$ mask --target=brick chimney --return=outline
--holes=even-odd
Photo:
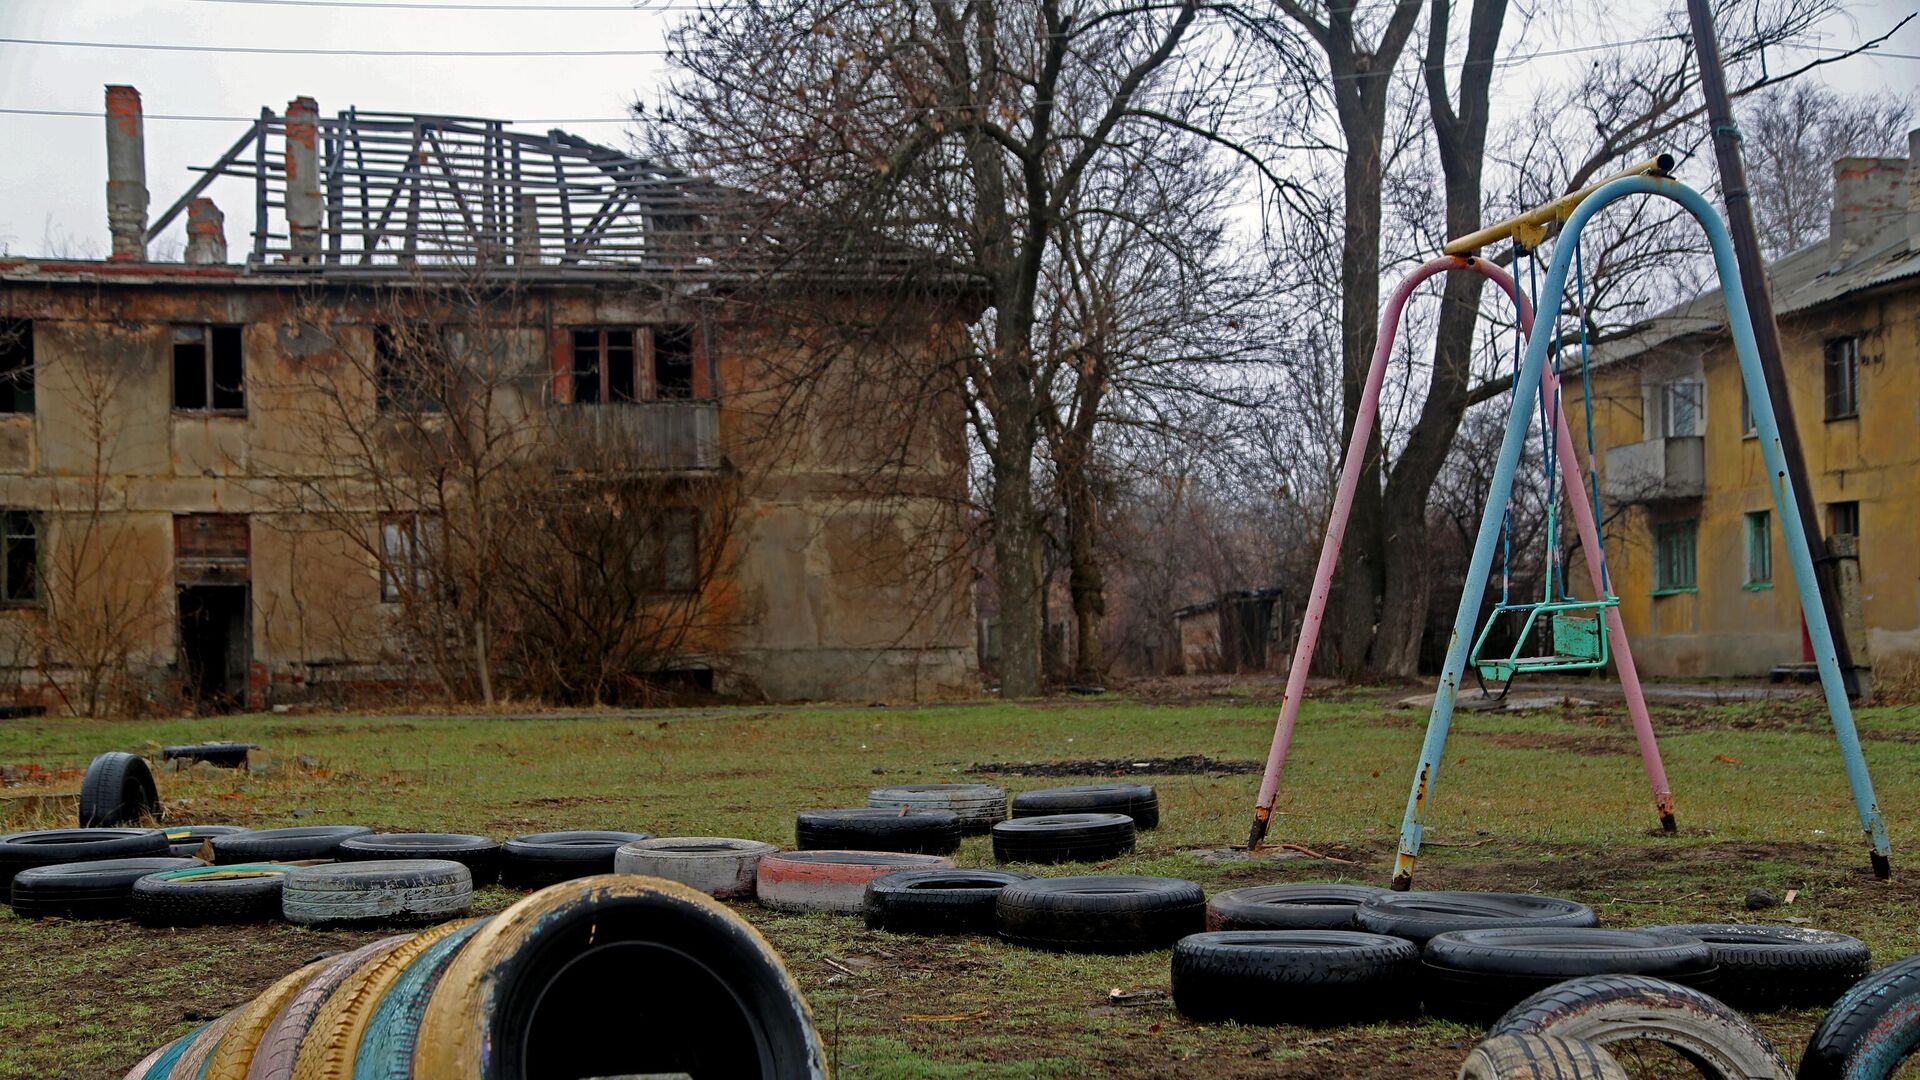
[[[108,85],[105,92],[108,175],[106,190],[112,261],[146,261],[145,233],[147,226],[148,196],[145,180],[143,113],[140,95],[133,86]]]
[[[210,198],[201,197],[191,200],[187,213],[187,244],[184,257],[186,263],[200,265],[227,263],[227,246],[224,231],[224,215]]]
[[[285,210],[290,240],[290,261],[300,263],[320,262],[322,203],[317,150],[318,105],[313,97],[301,96],[288,103],[286,115],[285,163],[286,187]]]
[[[1834,162],[1833,203],[1830,222],[1829,257],[1835,265],[1845,265],[1864,249],[1878,245],[1892,230],[1904,231],[1904,219],[1911,214],[1908,179],[1909,159],[1903,158],[1846,157]]]

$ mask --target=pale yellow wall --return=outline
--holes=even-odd
[[[1608,556],[1638,665],[1650,674],[1752,675],[1802,658],[1800,614],[1778,512],[1774,506],[1758,440],[1742,437],[1740,373],[1730,345],[1716,342],[1670,346],[1657,355],[1600,369],[1595,374],[1596,444],[1603,459],[1607,447],[1642,441],[1642,369],[1666,368],[1696,356],[1703,362],[1708,401],[1705,440],[1706,498],[1628,510],[1609,529]],[[1790,393],[1824,530],[1828,502],[1860,502],[1862,598],[1870,658],[1876,665],[1898,666],[1920,659],[1920,419],[1920,286],[1910,284],[1876,297],[1846,300],[1781,321]],[[1698,516],[1697,593],[1654,597],[1650,522]],[[1858,418],[1825,421],[1823,343],[1853,334],[1863,334]],[[1773,589],[1746,589],[1746,513],[1772,509]],[[1579,395],[1568,395],[1569,418],[1578,432],[1582,419]]]

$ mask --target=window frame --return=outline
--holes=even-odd
[[[619,324],[568,327],[567,332],[567,370],[570,381],[569,405],[621,405],[641,403],[651,399],[651,384],[646,362],[652,352],[650,335],[645,327]],[[631,366],[631,396],[615,397],[610,355],[615,347],[609,337],[615,334],[631,335],[627,349]],[[580,337],[589,334],[596,336],[591,373],[594,389],[592,399],[583,398],[581,389],[584,373],[580,367],[581,348]]]
[[[1829,422],[1859,418],[1860,400],[1861,335],[1848,336],[1828,339],[1823,346],[1823,407],[1824,419]],[[1844,386],[1836,386],[1836,371],[1844,373]],[[1836,411],[1836,398],[1843,399],[1844,411]]]
[[[1854,537],[1857,543],[1861,533],[1861,509],[1859,500],[1841,500],[1827,503],[1826,523],[1828,536],[1848,535]],[[1840,525],[1843,518],[1850,519],[1851,529],[1842,529]]]
[[[444,540],[438,515],[422,511],[384,512],[378,518],[380,597],[381,604],[400,604],[407,599],[401,580],[409,577],[415,594],[425,593],[432,585],[429,562],[424,556],[431,545],[437,545]],[[404,541],[404,556],[388,542],[391,535]]]
[[[1666,381],[1656,385],[1656,421],[1658,438],[1699,437],[1705,426],[1706,397],[1704,381],[1688,377]],[[1675,393],[1682,387],[1689,388],[1685,396],[1691,406],[1691,421],[1687,432],[1676,432],[1674,423],[1675,401],[1681,396]]]
[[[403,334],[415,340],[432,343],[432,347],[441,351],[443,360],[450,361],[454,351],[446,336],[448,327],[430,322],[373,324],[373,374],[376,410],[383,415],[410,412],[424,414],[445,414],[446,402],[428,386],[427,380],[417,374],[410,380],[399,378],[403,368],[395,362],[403,358],[393,347],[396,334]]]
[[[0,317],[0,362],[8,359],[10,350],[5,348],[10,342],[18,345],[17,356],[22,362],[15,368],[0,367],[0,416],[33,416],[37,413],[36,368],[34,320],[28,318]],[[22,397],[26,403],[25,409],[18,406]]]
[[[1758,430],[1752,409],[1750,393],[1742,372],[1739,376],[1739,382],[1741,393],[1742,439],[1758,439]]]
[[[1743,586],[1750,590],[1772,589],[1773,582],[1771,510],[1760,510],[1746,513],[1744,519],[1746,546],[1746,580]]]
[[[44,531],[42,516],[36,511],[19,508],[6,508],[0,511],[0,609],[28,609],[41,607],[44,603],[43,543]],[[11,568],[14,544],[23,537],[16,533],[15,524],[19,521],[26,521],[28,531],[25,538],[33,544],[33,570],[30,587],[30,595],[18,596],[11,594]]]
[[[590,406],[711,401],[715,396],[710,373],[701,372],[708,359],[704,326],[696,321],[673,323],[637,323],[571,324],[557,328],[559,345],[553,349],[554,400],[561,404]],[[666,332],[685,334],[687,371],[684,392],[662,393],[659,337]],[[633,396],[616,396],[609,355],[613,348],[609,334],[632,333]],[[595,361],[588,369],[581,366],[582,347],[579,336],[596,334]],[[582,386],[589,381],[594,386],[591,397],[582,394]]]
[[[1653,525],[1654,561],[1653,596],[1698,592],[1698,566],[1697,551],[1699,518],[1677,520]],[[1673,563],[1683,536],[1685,541],[1685,569],[1684,582]]]
[[[246,360],[244,324],[205,322],[169,323],[171,336],[169,352],[171,413],[195,416],[244,417],[247,413],[246,390]],[[232,331],[240,366],[239,405],[215,406],[216,379],[214,351],[215,331]],[[197,332],[202,355],[201,386],[205,404],[201,406],[182,406],[179,401],[179,348],[190,342],[181,335],[187,331]]]

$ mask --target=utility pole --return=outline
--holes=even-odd
[[[1760,248],[1740,148],[1741,136],[1733,119],[1709,0],[1687,0],[1691,29],[1735,255],[1773,410],[1778,421],[1781,447],[1815,570],[1819,593],[1833,639],[1837,663],[1849,698],[1860,699],[1867,689],[1853,659],[1841,606],[1841,586],[1838,566],[1828,550],[1815,508],[1800,438],[1781,361],[1780,338]]]

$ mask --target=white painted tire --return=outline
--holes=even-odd
[[[299,868],[286,876],[282,891],[282,913],[289,922],[306,925],[381,922],[436,922],[466,914],[472,902],[472,878],[467,866],[447,860],[380,860],[376,861],[332,863]]]
[[[716,898],[753,897],[755,890],[755,877],[761,858],[779,852],[775,845],[750,840],[716,837],[663,837],[630,842],[616,850],[615,873],[644,875],[682,883]]]
[[[866,888],[873,880],[900,871],[953,868],[954,864],[950,857],[873,851],[792,851],[768,855],[760,860],[756,876],[756,893],[760,904],[779,912],[863,915]]]
[[[960,819],[963,831],[970,833],[983,833],[1008,817],[1008,798],[1004,788],[983,784],[917,784],[877,788],[869,791],[868,806],[874,808],[921,810],[935,809],[953,811]]]

